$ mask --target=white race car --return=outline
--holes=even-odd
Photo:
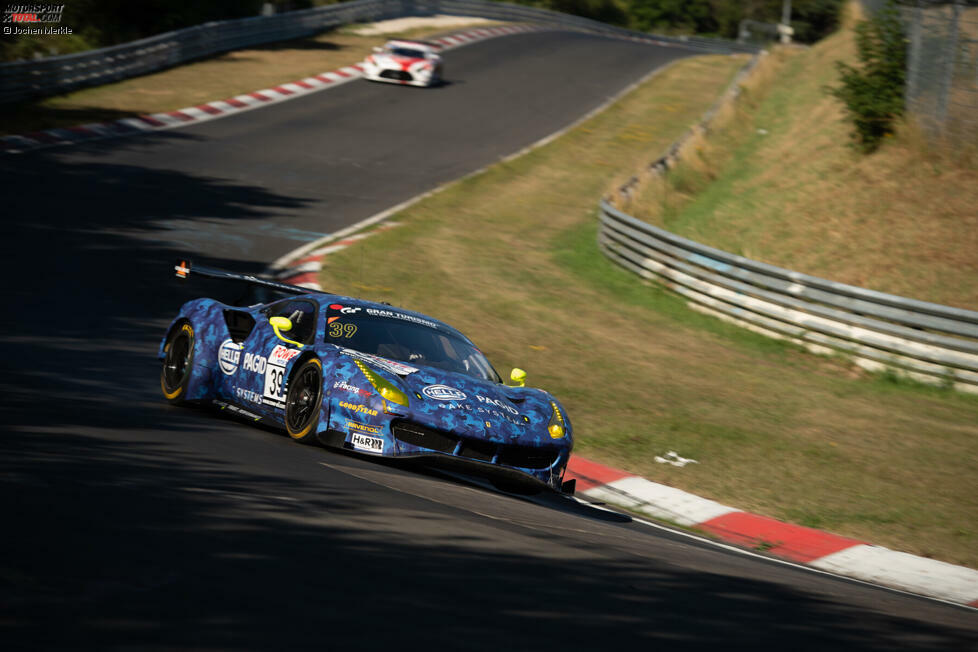
[[[436,52],[440,49],[437,45],[423,41],[403,40],[389,40],[382,48],[374,47],[374,54],[367,57],[363,64],[364,76],[369,80],[417,86],[434,86],[442,81],[442,59]]]

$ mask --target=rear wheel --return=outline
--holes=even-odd
[[[285,415],[286,430],[291,438],[302,443],[313,443],[316,434],[315,430],[319,420],[323,394],[322,387],[322,365],[319,359],[312,358],[301,364],[290,380],[286,398]]]
[[[195,337],[193,327],[188,323],[184,322],[172,330],[164,349],[165,353],[161,375],[161,388],[166,399],[175,404],[182,404],[186,402],[187,387],[189,383],[192,370]]]

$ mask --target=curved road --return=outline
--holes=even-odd
[[[170,280],[172,260],[188,250],[210,263],[254,271],[288,250],[493,161],[560,128],[649,71],[684,52],[578,34],[552,32],[497,38],[453,51],[446,57],[451,84],[429,91],[359,82],[229,118],[139,138],[0,157],[3,191],[4,327],[0,340],[3,439],[0,461],[4,532],[0,571],[0,641],[5,649],[172,647],[201,649],[374,648],[384,645],[478,650],[629,647],[659,642],[667,648],[738,646],[865,649],[974,649],[978,644],[976,613],[720,549],[555,496],[523,500],[432,474],[314,448],[202,412],[170,408],[159,399],[155,347],[177,305],[202,288],[177,286]]]

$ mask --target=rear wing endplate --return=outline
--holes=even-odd
[[[268,288],[290,294],[312,294],[323,293],[321,291],[258,277],[252,275],[240,274],[223,270],[197,265],[193,265],[189,259],[181,259],[174,267],[176,276],[181,279],[188,279],[191,275],[224,280],[243,282],[253,285]]]

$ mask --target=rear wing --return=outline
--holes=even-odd
[[[262,278],[251,275],[240,274],[223,270],[197,265],[193,265],[189,259],[182,259],[173,267],[178,278],[187,280],[191,275],[224,280],[243,282],[256,286],[268,288],[281,292],[294,295],[305,294],[320,294],[322,291]]]

